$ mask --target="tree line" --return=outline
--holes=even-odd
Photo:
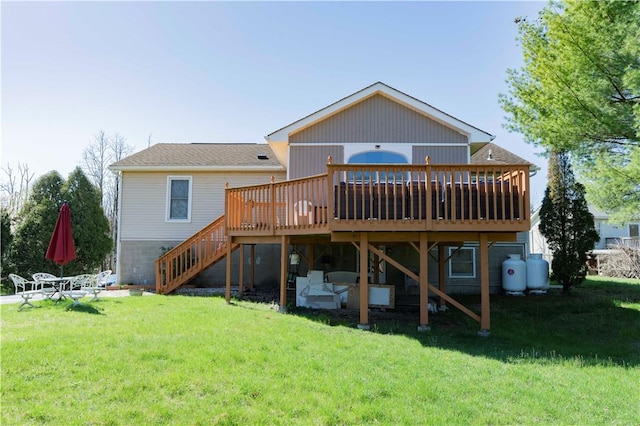
[[[59,273],[59,267],[44,257],[56,222],[59,210],[64,202],[70,203],[72,226],[77,258],[65,266],[65,273],[70,275],[103,269],[115,269],[115,243],[117,236],[118,176],[108,170],[108,166],[133,152],[133,147],[127,144],[125,138],[117,134],[109,137],[102,129],[93,138],[89,145],[84,149],[82,165],[73,170],[66,180],[56,171],[51,171],[35,180],[27,164],[18,164],[17,171],[9,165],[2,168],[4,181],[0,186],[3,202],[0,209],[1,261],[1,274],[4,278],[11,272],[27,277],[36,272]]]

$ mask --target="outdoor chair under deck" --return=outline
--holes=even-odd
[[[32,276],[34,280],[38,285],[42,293],[46,298],[50,299],[54,296],[57,291],[56,287],[50,284],[49,282],[43,281],[43,279],[47,279],[58,278],[54,275],[49,273],[40,272],[38,273],[34,273]]]
[[[16,295],[20,295],[23,299],[22,303],[18,307],[19,311],[24,305],[28,305],[32,307],[35,307],[30,301],[33,297],[42,293],[37,282],[33,281],[29,281],[22,277],[15,274],[8,274],[14,284],[15,292]]]
[[[69,288],[63,292],[63,296],[73,299],[72,307],[80,304],[79,300],[88,294],[88,291],[84,289],[92,284],[92,282],[95,278],[95,276],[91,274],[84,274],[71,277],[69,281]]]

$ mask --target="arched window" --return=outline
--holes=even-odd
[[[378,164],[397,164],[395,163],[406,164],[408,162],[405,156],[396,152],[375,150],[376,151],[368,151],[355,154],[349,158],[348,163],[357,164],[369,163]]]
[[[405,156],[397,152],[376,150],[374,151],[367,151],[358,153],[351,156],[348,161],[348,164],[409,164]],[[373,176],[370,176],[368,172],[364,172],[364,176],[359,172],[354,174],[350,172],[348,177],[349,181],[369,181],[369,180],[381,182],[381,181],[394,180],[400,181],[403,178],[401,173],[396,173],[395,179],[391,176],[387,177],[386,172],[375,172]]]

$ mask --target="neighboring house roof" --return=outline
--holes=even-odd
[[[284,171],[285,169],[278,161],[268,144],[227,144],[205,143],[159,143],[125,158],[109,166],[110,170],[127,171],[147,171],[160,170],[164,171],[179,170],[188,170],[219,171],[232,170],[255,171]]]
[[[493,164],[502,165],[531,165],[533,170],[538,170],[539,168],[530,162],[507,150],[493,143],[488,143],[480,148],[471,156],[470,163],[477,165],[489,165]]]
[[[381,82],[377,82],[334,103],[284,127],[266,136],[265,139],[270,142],[283,142],[288,140],[290,134],[304,129],[372,96],[379,94],[386,96],[442,124],[469,136],[469,142],[488,142],[494,139],[493,135],[456,118],[430,105],[391,87]]]

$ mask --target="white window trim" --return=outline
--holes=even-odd
[[[192,176],[186,175],[167,175],[166,194],[165,221],[174,223],[177,222],[181,222],[186,223],[191,222],[192,202]],[[170,218],[171,194],[171,182],[175,180],[188,180],[188,192],[187,215],[187,219],[174,219]]]
[[[476,278],[476,271],[477,267],[476,262],[476,254],[475,247],[462,247],[458,250],[470,250],[472,253],[472,261],[473,265],[472,270],[472,274],[466,275],[458,274],[454,274],[452,270],[453,257],[453,253],[459,249],[457,247],[449,247],[449,254],[448,252],[449,259],[448,263],[449,273],[449,278],[461,279],[465,279]]]

